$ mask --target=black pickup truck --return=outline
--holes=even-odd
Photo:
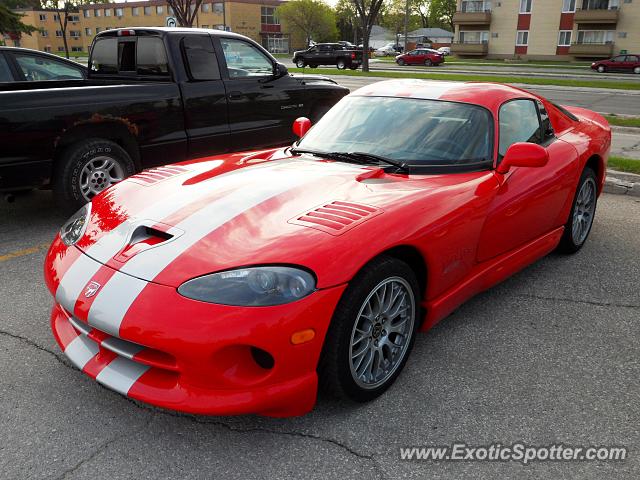
[[[334,65],[339,69],[344,69],[349,68],[355,71],[362,63],[362,50],[351,48],[340,43],[320,43],[309,47],[308,49],[294,52],[293,59],[293,63],[299,68],[303,68],[307,66],[314,68],[320,65]]]
[[[292,125],[295,118],[303,116],[316,120],[350,91],[327,78],[292,75],[257,43],[241,35],[215,30],[168,28],[132,28],[106,31],[97,36],[92,47],[87,79],[0,83],[0,192],[52,184],[57,201],[67,205],[80,205],[111,184],[145,168],[212,154],[282,145],[293,140]]]

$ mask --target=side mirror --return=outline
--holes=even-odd
[[[547,150],[538,144],[523,142],[519,142],[511,145],[507,150],[501,162],[496,169],[497,173],[506,174],[513,166],[524,167],[540,167],[544,166],[548,163],[549,157]]]
[[[288,70],[286,66],[281,63],[276,63],[274,67],[274,76],[278,78],[282,77],[288,74]]]
[[[298,117],[294,122],[292,128],[293,132],[297,137],[302,138],[311,127],[311,122],[308,118],[304,117]]]

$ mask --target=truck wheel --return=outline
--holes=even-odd
[[[337,65],[336,65],[339,70],[344,70],[346,67],[347,66],[345,60],[341,59],[340,58],[337,62]]]
[[[303,68],[305,67],[305,63],[303,59],[298,59],[296,62],[296,66],[299,68]]]
[[[54,194],[57,202],[64,206],[78,208],[89,201],[101,191],[135,173],[135,166],[127,152],[117,144],[109,140],[94,138],[76,143],[64,151],[54,174]]]

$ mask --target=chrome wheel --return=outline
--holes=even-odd
[[[97,156],[90,160],[83,168],[80,174],[80,189],[84,198],[89,201],[100,192],[113,184],[123,180],[125,177],[124,168],[112,158],[107,156]]]
[[[402,277],[391,277],[378,284],[368,295],[360,309],[351,334],[350,347],[350,368],[353,379],[363,389],[374,389],[385,383],[394,373],[407,353],[413,333],[416,313],[414,295],[410,285]]]
[[[581,245],[586,239],[591,227],[594,216],[596,201],[596,185],[593,178],[587,178],[581,187],[576,198],[572,222],[572,232],[573,240],[576,245]]]

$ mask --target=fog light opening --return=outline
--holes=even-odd
[[[264,350],[251,346],[251,354],[253,359],[257,365],[266,370],[269,370],[273,368],[275,362],[273,356]]]

